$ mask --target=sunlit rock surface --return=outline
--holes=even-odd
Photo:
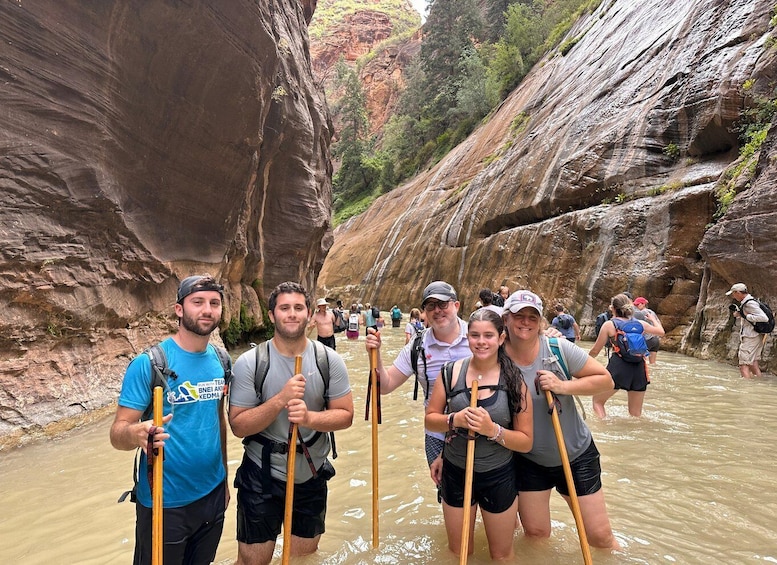
[[[250,314],[261,321],[258,298],[282,280],[300,280],[311,287],[331,241],[329,131],[324,99],[312,80],[306,28],[316,1],[146,2],[89,2],[51,0],[40,2],[0,2],[0,173],[2,245],[0,384],[0,437],[16,437],[35,432],[48,423],[109,404],[117,397],[122,374],[129,358],[171,329],[170,318],[179,277],[207,270],[227,284],[226,318],[237,316],[244,301]]]
[[[716,207],[714,190],[724,171],[738,158],[738,139],[733,129],[746,102],[743,84],[752,78],[755,91],[770,93],[775,72],[770,36],[771,1],[725,3],[707,0],[603,1],[597,10],[579,21],[567,37],[578,41],[565,57],[557,52],[537,65],[488,122],[433,168],[378,200],[368,211],[339,227],[317,285],[329,297],[376,303],[386,309],[396,302],[406,308],[419,304],[421,290],[432,279],[446,279],[458,288],[464,314],[473,309],[480,287],[532,288],[549,303],[564,302],[591,336],[593,319],[622,289],[648,298],[667,328],[666,347],[730,360],[736,351],[737,336],[731,333],[725,291],[734,282],[744,280],[761,296],[776,297],[773,288],[775,222],[770,139],[752,188],[742,182],[742,192],[721,222],[709,229]]]

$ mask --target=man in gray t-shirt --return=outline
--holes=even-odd
[[[261,389],[257,392],[256,375],[258,347],[241,355],[235,363],[230,391],[229,422],[235,435],[244,439],[245,453],[235,479],[238,495],[237,524],[238,558],[241,563],[269,563],[283,522],[287,476],[287,459],[290,423],[298,426],[298,440],[294,471],[294,503],[291,528],[291,555],[306,555],[315,552],[324,529],[328,479],[335,475],[327,456],[331,448],[327,433],[349,427],[352,423],[354,408],[346,367],[341,357],[332,349],[311,342],[305,334],[310,314],[310,301],[304,288],[297,283],[285,282],[275,288],[268,299],[268,314],[276,329],[266,351],[269,364]],[[328,367],[328,387],[319,369],[315,347],[323,347]],[[295,371],[295,359],[301,355],[301,372]]]

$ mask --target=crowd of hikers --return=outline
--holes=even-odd
[[[135,564],[151,564],[160,555],[166,564],[207,564],[214,560],[233,486],[237,503],[238,565],[270,563],[278,536],[284,531],[283,551],[297,557],[315,552],[325,528],[328,487],[336,454],[334,432],[350,427],[355,411],[346,364],[336,350],[335,333],[345,332],[349,339],[358,339],[362,329],[380,394],[390,394],[412,377],[423,395],[426,461],[441,504],[450,552],[472,554],[475,519],[480,511],[491,559],[511,559],[515,532],[519,527],[527,537],[544,538],[551,536],[551,496],[554,488],[572,509],[583,548],[618,549],[606,509],[599,453],[590,431],[575,407],[575,396],[591,396],[596,415],[605,416],[605,402],[618,390],[627,390],[629,414],[639,417],[663,326],[644,298],[622,293],[613,297],[606,312],[597,317],[596,340],[589,352],[579,347],[580,325],[561,303],[554,305],[550,324],[541,297],[530,290],[483,289],[474,310],[465,322],[456,290],[446,281],[433,281],[425,288],[404,329],[405,345],[388,365],[381,356],[383,318],[378,307],[353,303],[347,312],[339,300],[332,310],[324,297],[312,305],[308,291],[296,282],[284,282],[272,290],[268,300],[268,314],[275,336],[240,355],[233,365],[226,351],[209,342],[221,319],[224,287],[208,274],[181,280],[174,308],[179,325],[176,333],[132,360],[126,371],[110,436],[114,448],[139,451],[134,489],[128,493],[136,504]],[[729,293],[739,304],[735,309],[750,325],[772,322],[742,284],[737,282]],[[228,429],[244,443],[244,454],[232,485],[228,484],[226,441]],[[740,358],[751,369],[753,365],[744,327]],[[388,312],[393,328],[401,328],[402,312],[395,304]],[[164,458],[161,486],[151,471]],[[155,507],[155,493],[163,488],[163,509]],[[604,347],[609,356],[606,368],[596,358]],[[156,386],[165,390],[158,407],[153,400]]]

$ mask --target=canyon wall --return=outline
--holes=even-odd
[[[651,0],[639,3],[617,0],[602,2],[594,13],[584,16],[567,35],[568,53],[553,52],[536,65],[522,83],[466,141],[433,167],[378,200],[366,212],[339,226],[318,281],[319,294],[335,299],[376,303],[386,310],[396,303],[407,309],[420,303],[420,292],[430,280],[445,279],[457,287],[465,315],[473,310],[480,287],[531,288],[549,303],[564,302],[591,337],[595,315],[604,310],[614,294],[624,290],[647,297],[667,328],[666,348],[707,357],[734,359],[738,341],[724,292],[735,282],[746,282],[753,293],[777,303],[771,275],[776,258],[772,234],[775,230],[773,135],[766,141],[755,173],[738,172],[739,144],[736,129],[743,109],[772,94],[775,72],[771,1],[722,2],[717,0]],[[717,220],[717,194],[730,185],[737,195],[731,208]],[[767,366],[772,356],[772,338],[764,351]]]
[[[0,223],[4,239],[0,259],[0,304],[5,315],[0,323],[0,446],[35,434],[53,422],[83,415],[115,401],[127,361],[150,343],[174,330],[172,311],[178,281],[191,273],[210,272],[226,284],[225,323],[244,312],[261,321],[260,301],[278,281],[299,280],[312,287],[331,242],[331,131],[324,97],[312,78],[307,29],[316,1],[290,2],[283,0],[181,3],[50,0],[0,3],[0,115]]]

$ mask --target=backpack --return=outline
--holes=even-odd
[[[558,319],[558,323],[561,329],[569,329],[572,325],[571,321],[571,317],[568,315],[563,313],[559,315]]]
[[[371,311],[372,317],[375,319],[376,323],[379,317],[380,319],[380,311],[378,307],[374,306],[371,307]]]
[[[601,329],[605,322],[611,319],[611,316],[608,310],[607,312],[603,312],[598,315],[595,320],[595,332],[597,337]]]
[[[391,316],[392,320],[401,320],[402,314],[400,309],[398,308],[394,308],[393,310],[392,308]]]
[[[159,344],[155,344],[145,349],[141,354],[147,355],[150,360],[152,376],[151,383],[152,398],[155,387],[160,386],[165,390],[170,390],[168,379],[176,380],[178,376],[173,370],[168,367],[165,353]],[[232,361],[226,349],[209,343],[208,347],[214,348],[224,371],[224,397],[228,395],[228,389],[232,376]],[[140,447],[136,451],[133,473],[133,486],[131,490],[123,492],[117,502],[122,502],[129,496],[131,502],[137,502],[138,464],[139,466]],[[153,400],[142,414],[141,421],[151,419],[153,412]]]
[[[613,344],[613,351],[626,362],[631,363],[642,363],[649,354],[646,342],[643,334],[644,328],[640,322],[632,319],[625,322],[613,318],[611,321],[614,325],[616,330],[616,334]]]
[[[573,377],[568,368],[566,358],[559,344],[559,338],[553,337],[548,339],[548,346],[553,356],[548,361],[557,363],[561,370],[566,380],[572,380]],[[581,410],[583,419],[587,417],[585,409],[578,395],[573,395],[573,396]]]
[[[768,321],[764,322],[758,322],[754,323],[750,322],[753,326],[756,332],[763,334],[769,334],[775,329],[775,319],[771,309],[766,303],[758,299],[750,298],[741,304],[741,309],[743,310],[745,304],[750,301],[755,301],[758,306],[768,318]],[[743,319],[747,319],[743,315]]]
[[[342,311],[338,309],[333,310],[334,316],[334,320],[333,327],[334,333],[339,333],[345,331],[347,325],[344,318]]]
[[[348,331],[353,331],[358,332],[359,328],[359,315],[356,313],[351,313],[349,316],[348,327]]]

